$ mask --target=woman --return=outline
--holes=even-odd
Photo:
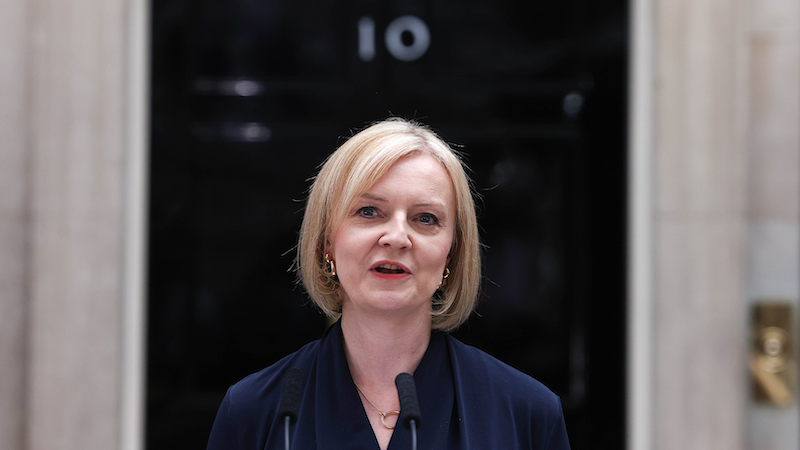
[[[448,145],[422,125],[399,119],[390,119],[371,126],[352,137],[328,158],[312,186],[299,239],[298,262],[300,277],[312,300],[329,316],[341,318],[318,340],[231,387],[223,400],[210,436],[208,450],[283,448],[283,424],[277,417],[282,378],[289,369],[299,369],[304,375],[298,420],[291,430],[292,449],[410,449],[410,432],[397,424],[400,406],[394,377],[403,372],[414,375],[422,417],[418,440],[421,449],[569,449],[560,400],[540,383],[476,349],[463,344],[446,334],[463,324],[475,307],[480,281],[479,238],[470,184],[460,161]]]

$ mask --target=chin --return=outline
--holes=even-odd
[[[373,298],[365,299],[359,302],[353,302],[361,305],[366,309],[388,313],[393,312],[400,312],[405,311],[409,313],[417,312],[423,309],[430,311],[430,301],[411,300],[409,296],[396,293],[385,293],[377,295]]]

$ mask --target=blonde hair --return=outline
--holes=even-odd
[[[450,332],[463,323],[474,310],[479,292],[481,267],[478,228],[470,181],[458,155],[430,129],[418,123],[398,118],[391,118],[371,125],[353,136],[328,157],[312,184],[299,237],[296,267],[300,279],[311,298],[322,311],[330,317],[340,312],[343,298],[340,284],[326,273],[325,250],[357,199],[366,192],[401,158],[419,152],[427,153],[440,162],[448,174],[454,187],[457,213],[453,245],[451,249],[448,264],[450,272],[441,297],[437,296],[436,308],[432,308],[432,329]]]

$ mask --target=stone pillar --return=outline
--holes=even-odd
[[[27,285],[26,270],[28,265],[26,225],[28,221],[27,212],[27,137],[27,53],[28,34],[26,29],[28,14],[28,5],[24,2],[1,2],[0,7],[0,104],[0,191],[0,278],[0,365],[0,449],[23,449],[25,429],[24,419],[26,386],[26,322],[27,312],[26,303]]]
[[[631,388],[629,449],[745,449],[745,407],[748,388],[746,376],[746,317],[745,296],[747,207],[746,128],[747,113],[745,0],[645,0],[635,2],[633,67],[631,165],[631,304]]]
[[[654,449],[744,449],[744,423],[747,386],[745,375],[746,321],[745,294],[746,242],[746,121],[747,115],[744,1],[661,0],[656,10],[656,107],[653,214],[654,236],[654,306],[653,310],[654,352]]]
[[[0,446],[5,449],[133,449],[141,444],[140,433],[132,432],[140,423],[141,350],[142,316],[142,221],[144,134],[143,84],[147,74],[141,52],[145,47],[144,0],[35,0],[28,2],[4,2],[0,7],[0,98],[0,130],[3,142],[0,150],[0,312]]]

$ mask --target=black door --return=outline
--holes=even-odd
[[[478,313],[455,334],[544,382],[562,397],[573,449],[624,448],[625,251],[625,94],[627,10],[625,1],[569,0],[562,2],[476,0],[462,1],[352,2],[260,0],[158,0],[153,3],[152,122],[147,415],[147,449],[203,448],[221,397],[229,385],[320,336],[327,322],[308,302],[290,269],[309,178],[326,156],[357,128],[391,115],[420,119],[464,152],[479,194],[479,220],[485,249],[483,295]]]

